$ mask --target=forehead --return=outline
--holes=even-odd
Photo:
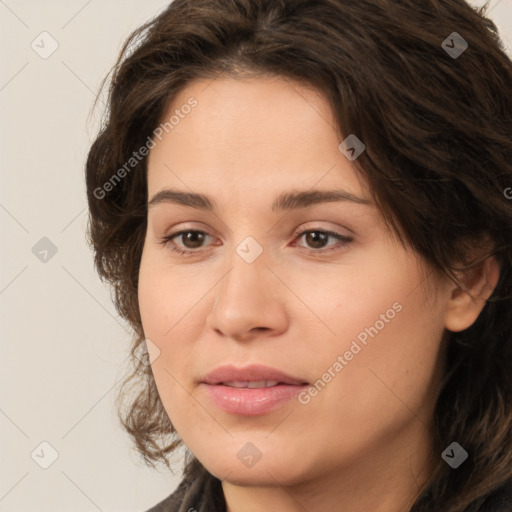
[[[173,117],[173,122],[150,152],[148,163],[148,187],[153,193],[170,184],[182,184],[180,178],[192,189],[216,189],[217,184],[237,182],[239,187],[262,187],[268,189],[291,183],[301,188],[313,187],[320,180],[325,187],[340,186],[354,193],[361,193],[364,187],[360,176],[356,174],[351,164],[339,150],[338,146],[342,140],[330,106],[325,98],[313,88],[279,77],[240,79],[221,77],[214,79],[203,79],[190,82],[170,103],[162,119],[162,124]]]

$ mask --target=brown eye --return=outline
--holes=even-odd
[[[165,246],[171,243],[171,251],[174,252],[185,255],[202,252],[202,244],[207,236],[211,236],[204,232],[197,230],[183,230],[181,231],[167,235],[160,239],[159,243]],[[174,238],[182,238],[183,250],[180,245],[175,243]]]
[[[314,248],[319,249],[323,248],[329,239],[329,235],[324,232],[318,231],[310,231],[305,234],[305,240],[309,246]]]
[[[334,232],[317,229],[313,229],[311,230],[305,230],[297,234],[297,238],[303,238],[308,246],[303,248],[312,255],[322,255],[341,248],[353,241],[353,238],[344,236]],[[338,244],[332,244],[325,249],[327,243],[330,238],[338,240]]]
[[[192,249],[196,249],[200,247],[205,238],[206,233],[198,231],[183,231],[174,236],[181,236],[184,243],[185,247]]]

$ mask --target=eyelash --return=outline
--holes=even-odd
[[[308,233],[321,233],[333,237],[341,242],[341,247],[339,245],[328,249],[313,249],[303,248],[307,253],[313,256],[322,255],[335,251],[345,246],[352,242],[353,238],[344,236],[331,231],[319,229],[308,229],[295,234],[295,238],[299,238]],[[200,233],[209,236],[209,234],[203,231],[199,230],[188,229],[169,234],[159,239],[159,243],[164,246],[167,246],[175,238],[187,233]],[[193,250],[189,249],[181,249],[173,245],[170,250],[175,253],[185,256],[190,256],[194,254],[200,254],[204,252],[204,249]]]

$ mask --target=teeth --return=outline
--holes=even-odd
[[[262,381],[245,382],[241,381],[232,381],[221,383],[224,385],[232,387],[243,388],[260,388],[271,387],[277,385],[280,381],[274,381],[264,380]]]

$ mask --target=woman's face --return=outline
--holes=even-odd
[[[164,120],[176,116],[150,153],[148,164],[148,226],[140,269],[139,298],[143,327],[153,359],[152,368],[162,402],[181,439],[214,476],[239,484],[291,485],[351,469],[351,476],[364,468],[368,475],[386,468],[423,467],[430,448],[428,435],[441,362],[440,342],[444,329],[447,286],[426,268],[413,249],[406,250],[389,236],[363,182],[354,171],[352,162],[340,150],[333,115],[326,101],[314,91],[281,79],[237,80],[224,78],[192,82],[174,101]],[[262,381],[253,385],[261,389],[248,389],[245,381],[278,380],[259,373],[233,378],[230,386],[203,383],[206,375],[224,364],[240,368],[257,364],[277,369],[310,386],[282,385],[264,390]],[[312,192],[343,191],[364,201],[323,199]],[[150,203],[155,196],[168,188],[183,194],[202,194],[207,200],[167,193]],[[162,238],[183,231],[163,245]],[[300,199],[292,199],[291,194],[306,194]],[[172,249],[190,251],[186,256]],[[216,379],[227,383],[229,375]]]

